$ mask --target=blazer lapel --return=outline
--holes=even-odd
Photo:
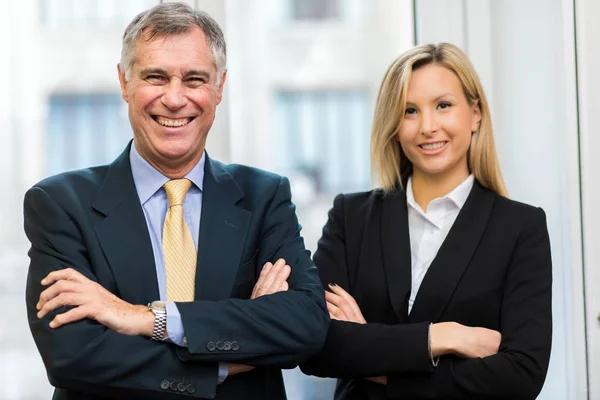
[[[495,194],[491,191],[485,189],[475,182],[471,192],[452,227],[427,272],[419,289],[409,318],[410,322],[432,321],[436,322],[441,318],[442,314],[462,276],[469,264],[482,238],[494,204]]]
[[[214,301],[229,298],[231,293],[241,259],[244,247],[252,213],[235,204],[245,195],[221,164],[210,159],[207,154],[205,166],[205,174],[203,186],[203,198],[198,247],[198,256],[196,276],[196,300],[207,300]]]
[[[405,192],[399,190],[383,198],[383,203],[381,217],[381,228],[383,263],[387,281],[391,304],[401,323],[408,320],[408,303],[411,287],[411,255],[406,197]]]
[[[113,272],[122,299],[135,304],[146,304],[150,301],[160,299],[152,246],[146,222],[133,179],[129,159],[130,143],[124,152],[111,164],[103,185],[93,205],[92,206],[106,217],[94,225],[99,242]]]

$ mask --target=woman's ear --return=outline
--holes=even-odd
[[[480,104],[478,100],[472,107],[473,108],[472,119],[472,123],[471,132],[474,133],[478,130],[480,125],[481,119],[481,113]]]

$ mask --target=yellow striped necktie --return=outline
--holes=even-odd
[[[166,273],[167,301],[185,302],[194,301],[197,253],[191,232],[184,218],[183,203],[185,197],[192,184],[188,179],[175,179],[167,182],[164,186],[167,196],[169,205],[164,224],[162,242]]]

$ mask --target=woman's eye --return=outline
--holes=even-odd
[[[438,108],[441,109],[445,109],[452,106],[451,105],[451,104],[447,102],[441,102],[440,104],[439,102]]]
[[[417,112],[415,108],[410,108],[410,107],[405,110],[405,115],[412,115],[417,113],[415,112]]]

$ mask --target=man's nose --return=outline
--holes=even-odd
[[[182,84],[179,80],[173,80],[166,86],[161,100],[164,105],[171,110],[175,110],[179,109],[183,107],[187,104],[187,99],[185,95],[185,89]]]

